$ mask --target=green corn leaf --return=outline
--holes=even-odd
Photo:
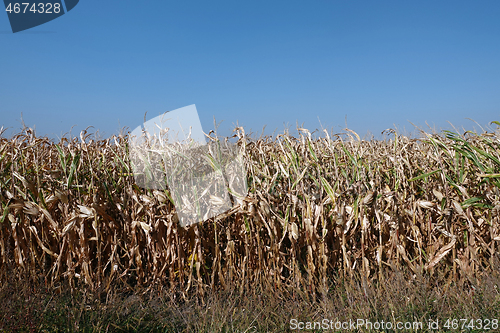
[[[409,180],[410,182],[415,181],[420,179],[425,178],[436,173],[441,171],[441,169],[436,169],[438,170],[431,171],[431,172],[420,175]]]
[[[3,223],[8,214],[9,210],[9,204],[7,203],[3,208],[3,213],[2,217],[0,221],[0,223]]]
[[[462,208],[466,208],[471,206],[475,206],[474,204],[484,199],[480,197],[474,197],[469,199],[468,199],[462,202],[461,204]]]
[[[70,171],[67,182],[67,187],[69,188],[71,187],[74,180],[75,173],[80,159],[80,153],[78,153],[73,159],[70,169]]]
[[[313,149],[310,141],[308,139],[307,143],[308,143],[309,150],[311,154],[312,155],[314,160],[317,162],[319,161]]]
[[[500,178],[500,174],[478,174],[479,177],[486,178]]]
[[[325,189],[325,190],[330,198],[330,199],[334,205],[335,202],[335,193],[333,189],[324,177],[321,176],[321,181]]]
[[[307,168],[306,166],[300,175],[293,184],[291,188],[293,190],[297,184],[301,181],[305,174],[307,170]]]
[[[62,149],[56,144],[55,146],[59,153],[60,162],[63,170],[66,174],[66,156]]]

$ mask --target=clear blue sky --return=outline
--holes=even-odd
[[[55,137],[69,131],[74,124],[73,135],[90,125],[107,135],[118,133],[121,127],[136,128],[143,120],[146,112],[148,120],[164,112],[195,103],[205,132],[213,128],[213,117],[222,122],[220,130],[227,134],[237,121],[248,131],[260,132],[265,124],[268,132],[283,130],[288,123],[293,129],[297,121],[312,130],[322,125],[338,131],[346,125],[362,135],[369,131],[377,135],[383,130],[396,125],[411,131],[413,127],[408,121],[424,127],[426,121],[437,128],[449,128],[448,121],[459,127],[477,126],[465,118],[472,118],[482,125],[500,119],[500,1],[382,1],[290,1],[81,1],[71,12],[44,25],[12,35],[6,13],[0,13],[0,125],[17,130],[21,127],[21,113],[27,126],[36,126],[38,134]]]

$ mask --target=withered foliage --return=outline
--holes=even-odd
[[[286,134],[255,139],[246,136],[242,128],[236,128],[236,137],[247,171],[248,197],[238,201],[230,211],[201,223],[184,228],[180,226],[169,191],[141,189],[135,183],[128,158],[126,135],[97,140],[84,130],[78,138],[64,138],[56,143],[27,129],[11,138],[0,137],[0,276],[3,281],[14,273],[23,278],[44,276],[48,284],[55,287],[64,283],[93,290],[108,291],[116,286],[127,288],[157,286],[186,293],[193,292],[202,295],[209,289],[235,287],[244,292],[295,287],[314,292],[326,291],[332,276],[361,274],[366,280],[383,279],[384,271],[405,267],[417,274],[438,275],[450,281],[465,279],[472,282],[493,269],[500,239],[499,221],[500,209],[500,139],[493,133],[459,133],[423,134],[418,140],[390,131],[383,140],[362,140],[350,130],[332,137],[325,131],[322,137],[314,139],[306,129],[300,129],[297,138]]]

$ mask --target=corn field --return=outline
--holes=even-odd
[[[242,292],[266,289],[299,288],[313,292],[325,292],[334,276],[362,276],[368,281],[383,279],[384,272],[404,267],[417,274],[435,275],[448,281],[467,280],[472,281],[494,269],[500,238],[500,138],[493,133],[459,133],[444,131],[439,134],[421,133],[421,138],[409,138],[390,129],[383,140],[362,140],[355,132],[348,130],[336,135],[324,131],[319,138],[314,138],[308,130],[299,128],[297,137],[286,134],[256,138],[247,136],[242,128],[236,128],[234,138],[247,170],[248,196],[224,214],[185,228],[181,227],[168,190],[145,190],[135,184],[128,157],[127,134],[98,140],[85,130],[76,138],[63,138],[58,143],[45,137],[37,137],[32,129],[27,128],[11,138],[0,137],[0,279],[5,282],[7,277],[34,278],[42,276],[53,289],[65,284],[75,288],[108,291],[116,287],[127,288],[159,286],[163,288],[202,295],[209,289],[236,287]]]

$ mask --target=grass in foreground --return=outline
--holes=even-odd
[[[466,282],[442,285],[428,278],[411,274],[391,273],[381,285],[370,285],[362,283],[360,277],[345,280],[341,279],[323,296],[313,301],[309,294],[292,289],[273,293],[253,294],[243,294],[233,291],[212,292],[202,299],[196,296],[183,298],[175,294],[151,291],[146,292],[108,294],[100,299],[89,293],[79,292],[72,294],[67,291],[51,292],[40,285],[28,285],[22,281],[13,282],[3,286],[0,292],[0,332],[290,332],[299,323],[333,321],[346,322],[362,319],[372,322],[411,323],[422,323],[422,329],[409,329],[404,332],[440,332],[451,331],[445,327],[447,319],[457,319],[461,327],[460,318],[475,319],[500,319],[500,275],[496,274],[486,277],[475,287]],[[439,329],[428,329],[428,320],[439,321]],[[349,331],[374,331],[361,326]],[[335,330],[313,329],[304,331],[347,331]],[[474,329],[464,331],[481,332],[485,330]],[[489,331],[496,331],[493,325]]]

